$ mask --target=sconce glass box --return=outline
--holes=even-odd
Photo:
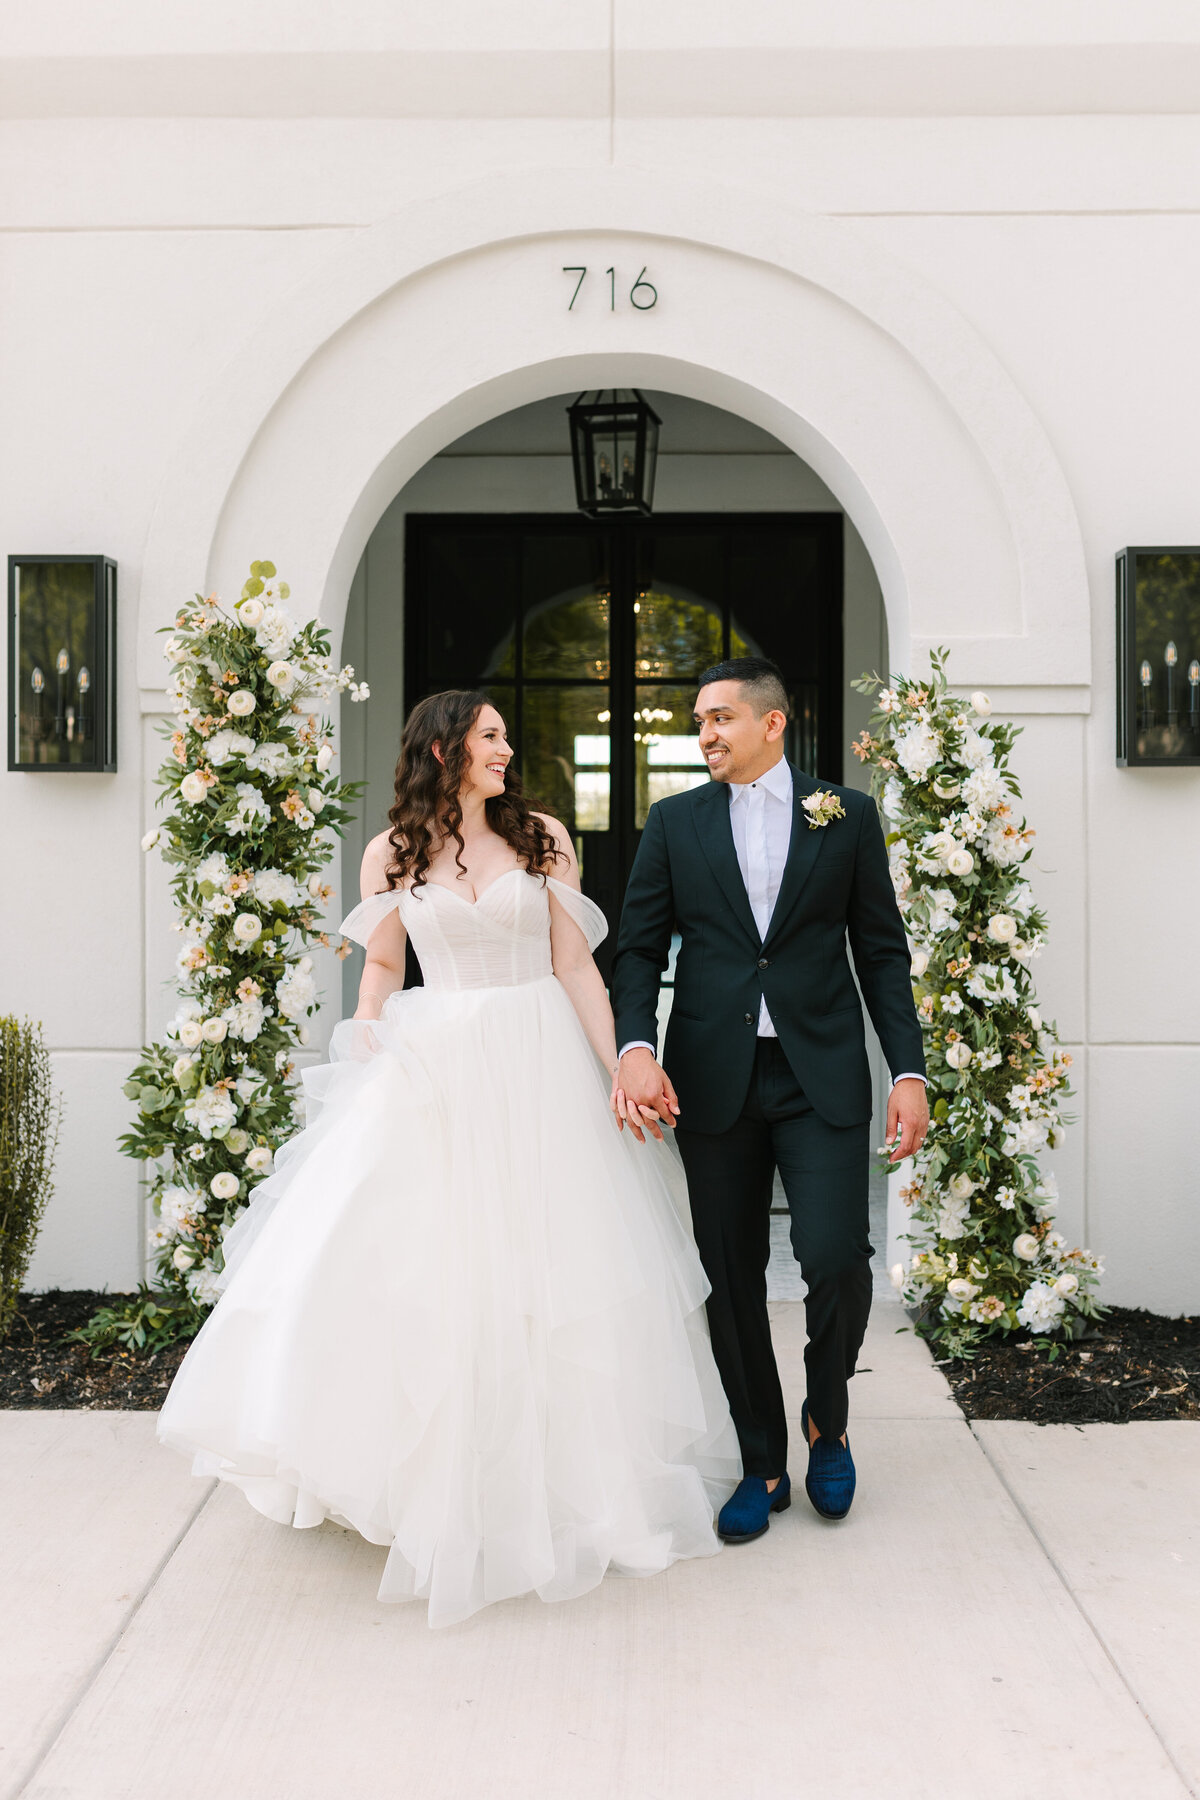
[[[607,401],[603,389],[581,394],[568,410],[577,506],[589,517],[636,513],[647,516],[652,510],[661,420],[638,390],[611,390]]]
[[[1116,571],[1117,631],[1117,766],[1200,764],[1200,548],[1130,547],[1118,553]]]
[[[8,669],[9,687],[8,770],[31,772],[111,772],[116,770],[116,563],[103,556],[31,555],[9,557]]]

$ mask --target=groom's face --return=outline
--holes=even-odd
[[[695,717],[699,732],[700,747],[713,780],[742,784],[756,780],[781,758],[785,715],[772,709],[758,716],[738,681],[714,682],[700,689],[695,706]]]

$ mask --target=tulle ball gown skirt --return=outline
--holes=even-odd
[[[536,1591],[546,1601],[583,1594],[611,1571],[649,1576],[679,1558],[714,1554],[713,1515],[740,1475],[737,1445],[709,1346],[703,1308],[707,1286],[690,1233],[683,1176],[673,1144],[638,1145],[611,1122],[606,1077],[554,975],[510,986],[393,994],[377,1026],[346,1020],[334,1029],[330,1062],[306,1073],[310,1117],[227,1240],[227,1288],[184,1359],[158,1422],[162,1441],[193,1456],[193,1472],[235,1483],[262,1514],[302,1528],[330,1518],[388,1549],[379,1599],[427,1598],[430,1625],[456,1623],[491,1602]]]

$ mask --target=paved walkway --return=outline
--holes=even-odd
[[[496,1606],[463,1626],[431,1634],[419,1606],[382,1607],[373,1599],[383,1552],[332,1526],[296,1533],[259,1518],[237,1493],[192,1481],[182,1460],[156,1448],[149,1414],[0,1412],[0,1796],[39,1800],[571,1800],[932,1800],[959,1791],[977,1800],[1179,1800],[1200,1787],[1200,1424],[1046,1428],[967,1424],[894,1301],[881,1297],[854,1390],[853,1440],[860,1471],[860,1497],[844,1526],[822,1524],[802,1497],[760,1542],[646,1581],[611,1579],[585,1599],[555,1607],[533,1599]],[[803,1309],[774,1301],[776,1340],[797,1414],[802,1393]]]

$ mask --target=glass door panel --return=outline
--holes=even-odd
[[[567,826],[571,834],[609,831],[611,823],[610,713],[608,687],[529,685],[524,693],[521,767],[526,788],[543,807]]]
[[[670,795],[708,784],[710,778],[700,750],[693,714],[695,685],[640,684],[636,687],[633,720],[634,766],[635,772],[634,829],[643,830],[651,804]]]

